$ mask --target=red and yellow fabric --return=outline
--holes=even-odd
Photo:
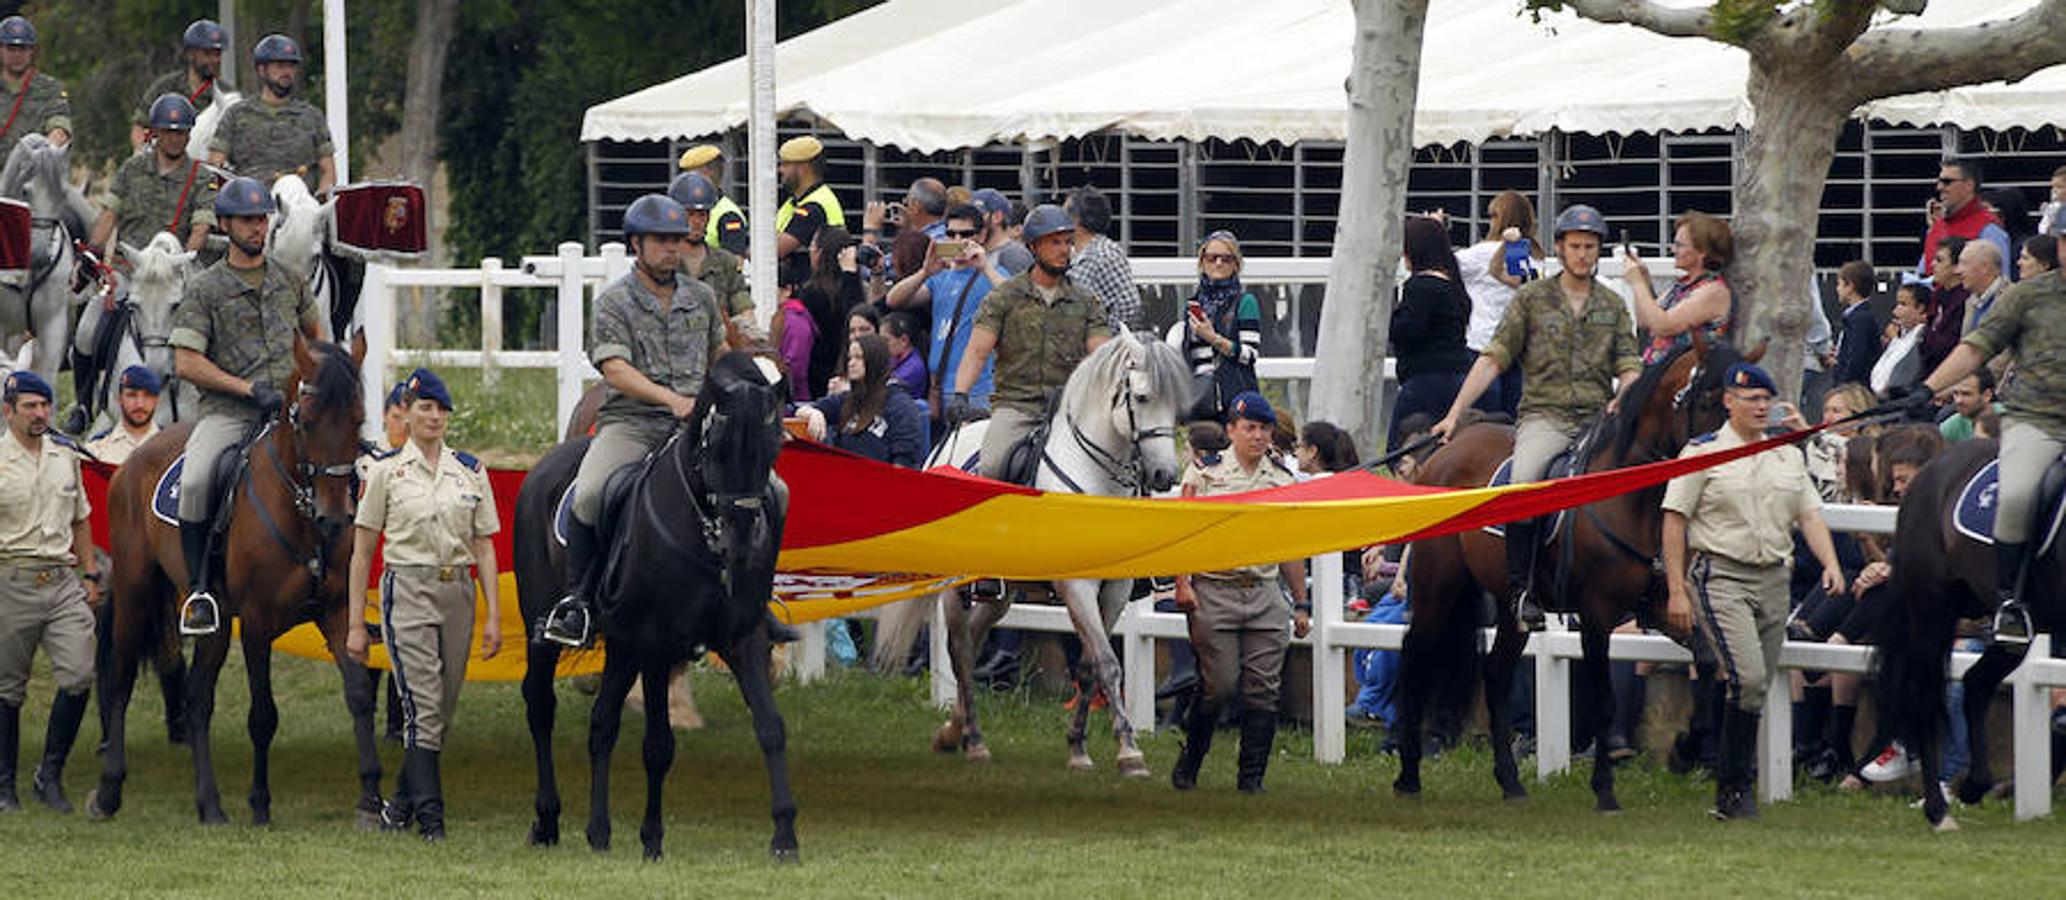
[[[996,576],[1024,580],[1142,577],[1303,558],[1367,545],[1428,538],[1549,513],[1665,482],[1673,477],[1805,438],[1819,428],[1713,453],[1545,482],[1473,489],[1430,488],[1352,472],[1276,489],[1190,500],[1126,499],[1047,493],[977,478],[953,470],[919,471],[888,466],[807,441],[788,442],[777,463],[792,495],[772,607],[778,617],[794,623],[826,619],[941,590],[970,577]],[[525,472],[495,469],[489,477],[504,524],[496,539],[501,578],[503,650],[494,660],[470,665],[468,680],[514,680],[522,678],[524,630],[511,566],[512,516]],[[86,469],[96,542],[107,547],[105,490],[110,467],[89,462]],[[278,639],[275,648],[309,658],[329,659],[315,627],[304,624]],[[600,671],[601,653],[563,654],[560,675]],[[373,663],[385,668],[383,648],[374,647]]]

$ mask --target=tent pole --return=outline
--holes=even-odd
[[[344,0],[327,0],[323,3],[324,37],[325,110],[335,149],[336,185],[351,183],[349,142],[346,25]]]
[[[748,66],[750,74],[749,132],[750,282],[755,317],[762,328],[769,327],[777,303],[775,221],[776,210],[775,59],[776,12],[774,0],[745,0],[748,25]]]

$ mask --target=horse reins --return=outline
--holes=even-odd
[[[315,481],[321,478],[352,478],[356,476],[355,462],[320,466],[306,461],[305,435],[300,416],[300,405],[298,401],[289,408],[287,416],[298,462],[290,469],[281,457],[275,443],[267,438],[271,423],[263,427],[255,440],[263,443],[265,455],[289,491],[291,500],[298,515],[312,525],[316,519],[315,500]],[[318,584],[324,578],[328,554],[319,531],[315,549],[305,553],[294,545],[256,493],[255,481],[247,477],[245,481],[247,493],[262,522],[272,536],[296,565],[307,567]],[[303,398],[313,391],[304,383],[297,392]]]
[[[1123,399],[1132,450],[1125,460],[1090,441],[1066,409],[1061,414],[1075,442],[1108,476],[1135,496],[1144,496],[1146,483],[1145,460],[1140,448],[1143,441],[1165,437],[1174,438],[1174,425],[1141,429],[1139,425],[1129,378],[1116,387],[1115,401]],[[1058,476],[1069,489],[1078,494],[1088,493],[1054,461],[1042,445],[1040,462]],[[1128,376],[1139,370],[1135,363],[1128,362]]]

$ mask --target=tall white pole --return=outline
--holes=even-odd
[[[237,76],[238,63],[249,54],[238,41],[236,10],[236,0],[218,0],[217,22],[224,29],[225,47],[217,80],[225,90],[234,87],[240,80]]]
[[[771,322],[777,300],[775,220],[776,209],[775,72],[776,9],[774,0],[745,0],[748,24],[748,58],[751,83],[748,127],[749,137],[750,283],[756,321],[765,329]]]
[[[325,110],[335,149],[336,184],[341,185],[351,182],[349,146],[346,17],[345,0],[324,0],[324,34]]]

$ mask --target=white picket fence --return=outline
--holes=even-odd
[[[475,269],[408,269],[369,264],[360,302],[369,345],[366,363],[368,426],[377,430],[390,369],[402,365],[553,369],[557,374],[556,433],[563,433],[586,382],[599,377],[584,354],[585,313],[590,293],[631,270],[622,244],[606,243],[598,256],[584,256],[581,244],[565,243],[551,256],[525,256],[515,269],[492,257]],[[1309,560],[1315,609],[1311,634],[1294,642],[1313,649],[1314,758],[1323,763],[1339,763],[1345,758],[1348,653],[1361,649],[1398,650],[1402,644],[1406,626],[1344,621],[1340,553],[1327,553]],[[2049,636],[2037,637],[2025,662],[2004,683],[2013,710],[2014,790],[2017,819],[2048,816],[2052,806],[2050,767],[2050,689],[2066,686],[2066,661],[2051,659]],[[1524,653],[1536,666],[1537,776],[1546,778],[1569,769],[1572,663],[1582,657],[1580,637],[1552,619],[1552,629],[1530,636]],[[398,292],[422,288],[472,288],[480,290],[481,350],[404,349],[396,346],[394,303]],[[1189,640],[1183,615],[1155,612],[1148,600],[1129,603],[1114,631],[1122,639],[1125,704],[1137,727],[1154,727],[1155,640]],[[1772,678],[1760,740],[1760,795],[1770,803],[1792,796],[1791,704],[1786,677]],[[557,351],[502,350],[503,292],[512,287],[557,291]],[[1780,670],[1869,671],[1872,648],[1787,642],[1779,660]],[[1253,284],[1320,282],[1326,278],[1326,259],[1255,259],[1247,261],[1243,280]],[[1661,635],[1613,635],[1609,655],[1616,660],[1688,663],[1691,655]],[[1835,530],[1889,534],[1895,526],[1893,508],[1831,505],[1824,515]],[[1060,606],[1020,604],[1008,612],[999,627],[1061,633],[1074,631]],[[1137,281],[1146,284],[1189,284],[1196,276],[1194,259],[1132,259]],[[806,625],[795,671],[804,682],[823,677],[826,640],[824,623]],[[1259,360],[1258,372],[1264,379],[1309,380],[1312,358]],[[932,672],[932,699],[943,707],[951,702],[955,686],[951,672],[939,665]],[[932,660],[946,661],[945,630],[935,610]],[[1949,662],[1948,676],[1958,677],[1978,656],[1956,652]],[[1603,278],[1619,279],[1619,260],[1602,259]],[[1669,275],[1669,260],[1645,260],[1652,273]]]

